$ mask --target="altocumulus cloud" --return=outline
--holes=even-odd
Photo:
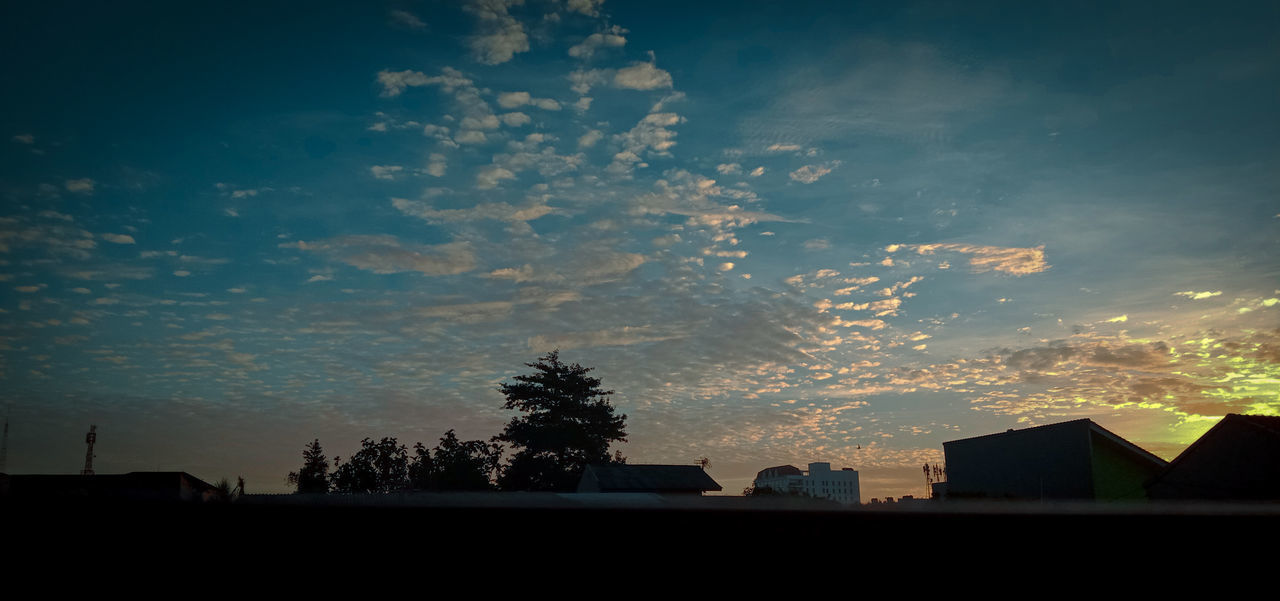
[[[476,258],[469,244],[461,242],[430,246],[404,243],[392,235],[351,235],[310,242],[302,241],[280,244],[281,248],[294,248],[320,254],[334,260],[365,270],[381,274],[408,272],[417,272],[427,275],[452,275],[470,271],[476,267]]]
[[[628,67],[620,69],[614,74],[614,85],[619,88],[641,90],[652,90],[672,87],[673,83],[670,73],[662,69],[656,68],[652,63],[638,63]]]
[[[1042,272],[1050,268],[1046,261],[1043,246],[1026,248],[989,246],[955,243],[941,243],[937,244],[893,244],[886,247],[885,252],[893,253],[900,249],[913,250],[920,255],[932,255],[939,251],[962,253],[970,256],[969,261],[971,269],[974,273],[995,271],[1019,276]]]

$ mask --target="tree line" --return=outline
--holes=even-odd
[[[304,447],[302,468],[289,474],[286,480],[300,493],[370,493],[414,490],[435,491],[500,490],[573,491],[584,468],[590,464],[626,463],[620,451],[609,454],[612,442],[626,442],[625,414],[616,414],[608,397],[615,392],[601,388],[601,380],[587,375],[593,368],[561,363],[555,350],[526,365],[535,371],[514,377],[514,382],[500,384],[499,389],[506,398],[503,408],[521,412],[488,441],[458,439],[453,429],[447,431],[436,446],[430,449],[416,442],[412,451],[392,437],[362,440],[360,449],[344,461],[336,455],[331,466],[317,438]],[[510,457],[503,461],[509,446]]]

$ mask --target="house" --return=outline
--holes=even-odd
[[[1144,484],[1165,469],[1167,462],[1102,427],[1088,418],[947,442],[943,444],[947,471],[946,498],[1089,500],[1105,501],[1122,500],[1142,500],[1146,498]]]
[[[1280,417],[1251,415],[1228,414],[1171,462],[1167,468],[1146,486],[1151,499],[1172,500],[1215,500],[1280,501]]]
[[[772,467],[759,471],[752,485],[758,490],[767,488],[780,493],[792,495],[804,495],[817,498],[833,500],[848,505],[860,504],[860,494],[858,472],[850,468],[832,470],[829,462],[816,462],[808,464],[807,472],[790,465]]]
[[[707,491],[721,491],[722,487],[717,483],[698,465],[590,465],[585,468],[578,485],[577,493],[644,493],[700,495]]]

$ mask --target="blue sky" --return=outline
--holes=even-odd
[[[920,464],[940,460],[942,441],[1085,416],[1169,459],[1227,412],[1280,413],[1279,177],[1280,9],[1260,3],[1115,7],[1073,3],[1049,7],[1004,3],[705,3],[499,1],[235,6],[204,10],[146,5],[6,5],[4,13],[0,247],[0,401],[11,418],[8,465],[11,472],[76,472],[88,423],[99,425],[99,472],[178,468],[208,479],[244,474],[252,490],[281,491],[306,442],[318,436],[329,454],[349,454],[365,435],[431,443],[452,427],[464,438],[489,438],[508,418],[496,385],[548,350],[594,368],[629,419],[630,440],[621,450],[637,463],[686,463],[710,456],[713,476],[733,492],[766,466],[824,461],[861,470],[864,497],[920,493]]]

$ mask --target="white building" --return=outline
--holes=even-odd
[[[860,505],[860,496],[858,472],[850,468],[831,470],[830,463],[824,462],[809,463],[807,473],[793,466],[789,465],[767,468],[759,472],[753,483],[756,489],[768,488],[784,494],[801,494],[817,498],[831,499],[847,505]]]

